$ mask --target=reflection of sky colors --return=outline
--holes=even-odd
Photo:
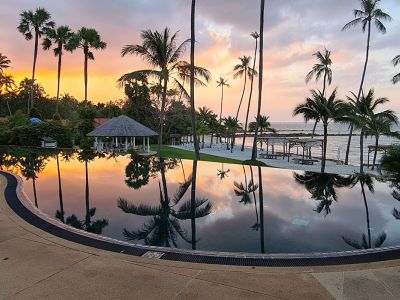
[[[325,216],[314,211],[317,203],[310,196],[305,187],[295,182],[292,171],[267,168],[262,168],[264,197],[265,247],[267,253],[277,253],[352,250],[342,239],[343,235],[352,239],[361,240],[362,234],[367,232],[366,214],[360,187],[337,189],[338,201],[331,204],[331,214]],[[217,170],[221,168],[221,164],[203,162],[199,162],[197,179],[197,197],[207,197],[214,205],[211,215],[195,220],[198,240],[197,249],[202,250],[234,251],[239,252],[260,252],[260,232],[250,229],[256,222],[254,203],[244,206],[235,195],[233,181],[244,182],[243,167],[238,165],[224,165],[225,170],[230,169],[227,178],[221,181],[217,176]],[[155,205],[159,203],[158,181],[161,177],[151,178],[149,184],[138,190],[128,188],[125,183],[125,168],[129,162],[128,156],[108,159],[102,158],[89,163],[90,207],[97,207],[96,218],[107,218],[110,224],[103,230],[103,235],[123,240],[122,231],[125,227],[131,230],[140,228],[148,218],[123,213],[115,204],[120,196],[132,202]],[[400,245],[400,222],[395,220],[391,213],[397,202],[390,194],[391,190],[385,183],[375,182],[375,194],[367,193],[370,218],[372,241],[382,232],[386,232],[387,236],[384,246]],[[61,161],[61,172],[66,216],[76,214],[80,219],[84,219],[85,209],[85,173],[84,164],[74,159],[68,162]],[[59,204],[58,200],[56,163],[54,159],[49,159],[44,171],[38,175],[36,182],[39,208],[50,216],[54,216]],[[169,196],[173,196],[184,177],[180,162],[175,168],[166,172]],[[189,176],[192,170],[192,161],[183,161],[185,176]],[[25,190],[29,197],[33,199],[32,182],[25,180]],[[190,220],[180,222],[190,235]],[[292,223],[295,219],[307,222],[307,226],[296,225]],[[179,247],[190,248],[191,244],[178,240]],[[253,166],[254,180],[258,183],[258,168]],[[250,166],[245,167],[247,178],[250,181]],[[187,199],[191,196],[189,190],[183,199]],[[258,199],[258,189],[256,193]]]

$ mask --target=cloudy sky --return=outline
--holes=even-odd
[[[356,91],[360,81],[365,53],[366,37],[358,27],[341,33],[342,26],[352,19],[352,10],[360,5],[358,0],[266,0],[264,87],[262,114],[271,115],[271,121],[297,121],[302,119],[292,117],[293,107],[304,99],[311,88],[321,88],[321,83],[305,85],[304,78],[314,62],[311,54],[326,47],[332,51],[334,79],[330,90],[338,86],[340,97],[344,98],[349,91]],[[95,61],[91,61],[89,67],[89,99],[95,102],[102,102],[124,98],[123,92],[116,87],[116,79],[124,73],[146,67],[145,63],[133,56],[121,58],[120,51],[124,45],[140,43],[140,31],[145,29],[162,30],[167,26],[173,31],[178,31],[182,41],[190,36],[190,0],[112,0],[20,0],[4,1],[0,4],[0,52],[12,60],[12,72],[18,81],[26,76],[30,76],[33,53],[33,41],[26,41],[16,28],[19,22],[19,12],[44,6],[50,13],[57,25],[68,25],[75,30],[83,26],[97,29],[107,44],[106,50],[95,53]],[[208,68],[214,77],[207,87],[197,89],[197,106],[207,106],[218,112],[220,99],[220,90],[216,86],[216,80],[221,76],[228,78],[230,85],[225,94],[224,115],[234,115],[240,99],[243,83],[240,79],[233,80],[233,67],[242,55],[253,56],[254,41],[250,36],[250,32],[259,31],[258,18],[259,0],[197,0],[197,37],[196,64]],[[378,95],[388,97],[392,100],[390,108],[400,111],[399,85],[395,86],[389,81],[398,71],[390,64],[394,56],[400,54],[400,0],[382,0],[381,8],[393,17],[393,21],[387,24],[388,33],[384,36],[373,29],[372,35],[370,63],[364,88],[375,88]],[[64,56],[61,92],[68,92],[79,99],[83,99],[83,54],[79,51]],[[37,77],[51,96],[56,93],[56,59],[51,52],[40,50],[38,58]],[[252,111],[257,110],[254,104]]]

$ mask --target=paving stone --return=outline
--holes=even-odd
[[[390,293],[392,293],[396,298],[400,299],[400,267],[394,267],[392,268],[386,268],[382,269],[372,270],[372,273],[386,286]]]
[[[343,299],[343,287],[344,273],[342,272],[329,272],[327,273],[313,273],[313,275],[331,294],[335,299]]]

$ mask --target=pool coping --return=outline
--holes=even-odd
[[[21,218],[33,226],[60,238],[87,246],[108,251],[130,255],[147,257],[173,261],[208,264],[243,266],[288,267],[323,266],[342,265],[366,263],[400,259],[400,246],[385,247],[378,249],[357,250],[327,253],[287,254],[268,254],[223,252],[192,250],[150,246],[134,244],[90,233],[74,228],[48,216],[35,207],[24,192],[23,187],[23,180],[17,175],[0,170],[0,174],[4,176],[7,180],[7,186],[5,190],[5,199],[10,208]]]

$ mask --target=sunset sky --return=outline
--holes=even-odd
[[[322,83],[305,85],[304,77],[314,63],[311,54],[326,47],[332,51],[334,81],[329,91],[338,86],[340,97],[344,98],[349,91],[356,91],[360,81],[365,53],[366,37],[358,27],[341,33],[342,26],[353,18],[352,10],[359,7],[358,0],[266,0],[264,87],[262,113],[271,116],[272,122],[302,120],[291,116],[295,105],[303,101],[311,88],[321,87]],[[74,31],[83,26],[96,28],[107,45],[106,50],[95,52],[95,61],[89,61],[89,99],[95,102],[123,99],[123,92],[117,88],[116,81],[123,73],[146,68],[146,64],[139,58],[132,56],[121,58],[120,52],[123,45],[141,43],[140,31],[145,29],[162,30],[167,26],[174,32],[179,31],[181,41],[190,37],[190,0],[112,0],[14,0],[2,2],[0,12],[0,53],[12,59],[12,71],[18,83],[25,76],[30,77],[33,57],[33,41],[27,41],[17,30],[20,11],[42,7],[49,11],[57,25],[69,25]],[[196,26],[197,37],[196,64],[208,68],[212,73],[213,77],[207,88],[197,88],[196,106],[207,106],[218,112],[221,92],[215,85],[220,76],[227,77],[231,87],[225,91],[224,115],[234,115],[239,102],[243,84],[241,79],[233,80],[233,66],[238,63],[238,58],[243,55],[253,56],[254,42],[249,33],[259,30],[259,0],[198,0]],[[391,60],[400,53],[399,35],[400,29],[400,0],[382,0],[381,8],[393,17],[393,22],[385,24],[389,32],[385,35],[372,31],[370,62],[367,73],[365,88],[375,87],[377,95],[391,98],[390,108],[400,111],[400,85],[394,86],[390,79],[400,71],[391,65]],[[69,93],[79,99],[83,99],[83,53],[77,51],[64,55],[63,62],[61,93]],[[56,91],[56,59],[51,52],[40,50],[38,57],[37,79],[52,97]],[[254,116],[256,108],[254,96],[252,112]],[[184,58],[189,60],[188,51]],[[244,119],[244,109],[240,119]]]

